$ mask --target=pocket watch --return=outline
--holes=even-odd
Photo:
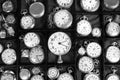
[[[4,50],[1,55],[1,58],[4,63],[8,65],[14,64],[17,59],[16,51],[14,49],[10,48],[11,44],[12,43],[8,44],[7,45],[7,49]]]
[[[2,9],[3,11],[8,13],[12,11],[13,11],[14,7],[12,1],[10,0],[6,0],[2,5]]]
[[[56,0],[58,5],[61,7],[68,8],[70,8],[72,6],[73,2],[73,0]]]
[[[116,22],[112,21],[111,17],[108,21],[109,21],[109,22],[106,27],[106,33],[111,37],[115,37],[119,35],[120,33],[120,25]]]
[[[26,34],[25,35],[23,39],[24,43],[26,46],[26,47],[31,48],[35,47],[35,46],[39,45],[40,41],[40,38],[38,34],[33,32],[29,32]]]
[[[43,16],[45,12],[45,7],[43,3],[39,2],[35,2],[31,4],[29,8],[29,11],[31,15],[35,18],[39,18]]]
[[[82,36],[88,36],[92,31],[92,26],[90,22],[89,22],[87,17],[86,16],[82,16],[84,17],[81,17],[79,22],[77,24],[77,33],[81,35]]]
[[[106,53],[106,59],[111,63],[118,63],[116,62],[120,61],[120,51],[119,47],[118,47],[115,45],[111,45],[107,48]]]
[[[0,42],[0,55],[2,53],[4,48],[2,44]]]
[[[17,80],[17,79],[14,72],[9,70],[7,70],[3,72],[0,77],[0,80]]]
[[[48,70],[47,74],[50,79],[55,79],[59,77],[60,73],[58,68],[54,67],[50,67]]]
[[[49,38],[48,41],[48,47],[50,51],[54,54],[59,56],[58,63],[62,63],[63,62],[61,56],[66,54],[70,51],[72,44],[71,39],[67,33],[63,32],[57,32],[53,33]]]
[[[84,56],[80,58],[78,63],[78,67],[80,71],[84,73],[88,73],[92,71],[94,68],[94,62],[92,58],[85,56]]]
[[[117,68],[116,70],[114,65],[113,67],[112,65],[112,68],[111,67],[113,73],[109,73],[111,74],[107,75],[106,80],[120,80],[120,78],[118,74],[116,74],[117,70]],[[112,69],[113,68],[114,68],[114,69]]]
[[[96,58],[100,56],[102,52],[102,48],[98,42],[91,42],[87,45],[86,49],[88,57],[89,56],[93,58]]]
[[[91,73],[86,74],[84,78],[84,80],[101,80],[99,75],[95,73],[91,72]]]
[[[106,8],[113,9],[115,9],[119,6],[120,2],[119,0],[104,0],[104,4]]]
[[[96,27],[94,28],[93,28],[92,32],[92,36],[95,37],[101,37],[101,33],[102,35],[101,30],[101,29],[97,27]]]
[[[26,9],[24,10],[20,13],[24,15],[25,16],[22,16],[20,24],[23,29],[33,29],[35,26],[35,19],[30,15],[26,15],[27,14],[27,10]]]
[[[12,14],[8,14],[10,15],[7,15],[6,19],[5,17],[6,22],[10,24],[14,24],[16,20],[14,15]]]
[[[43,76],[41,75],[36,74],[38,75],[33,75],[30,80],[44,80]]]
[[[72,14],[67,10],[65,9],[60,9],[62,10],[58,10],[54,15],[54,18],[53,19],[55,24],[58,28],[65,29],[69,28],[72,24],[73,20]]]
[[[82,45],[78,50],[78,54],[82,55],[82,56],[86,54],[86,50]]]
[[[80,5],[81,3],[81,7],[84,8],[82,9],[89,12],[93,12],[97,11],[100,5],[100,0],[81,0]]]
[[[44,52],[41,46],[39,44],[38,46],[31,48],[29,55],[29,59],[31,63],[36,64],[42,63],[42,62],[44,59]]]
[[[32,70],[31,70],[34,75],[36,75],[40,73],[41,71],[39,67],[33,67]]]
[[[31,74],[29,70],[24,68],[21,68],[20,71],[19,75],[20,79],[24,80],[28,80],[30,78]]]
[[[73,76],[69,73],[65,72],[65,73],[60,74],[57,80],[74,80]]]

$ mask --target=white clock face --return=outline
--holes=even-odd
[[[3,62],[6,64],[10,65],[14,63],[15,62],[17,58],[16,51],[13,49],[8,48],[10,49],[5,49],[2,53],[1,57]]]
[[[102,48],[99,43],[95,42],[92,42],[88,44],[86,49],[87,51],[88,56],[93,57],[91,58],[96,58],[100,56],[102,52]]]
[[[85,55],[86,51],[84,47],[81,46],[78,50],[78,54],[83,55],[81,56]]]
[[[26,46],[30,48],[37,46],[40,42],[40,37],[38,36],[39,35],[33,32],[28,32],[24,37],[24,39],[23,39]]]
[[[23,16],[21,19],[21,27],[24,29],[33,29],[35,25],[35,19],[33,17],[28,15],[29,16]]]
[[[35,2],[31,4],[29,8],[29,11],[31,15],[35,18],[39,18],[43,16],[45,12],[45,7],[43,3],[39,2]]]
[[[44,78],[40,75],[33,75],[30,80],[44,80]]]
[[[101,32],[100,28],[96,28],[98,27],[94,28],[93,27],[92,33],[93,37],[100,37],[102,33]]]
[[[73,19],[72,15],[71,14],[71,13],[66,10],[60,10],[56,12],[54,16],[54,21],[57,27],[59,28],[66,29],[70,27],[72,23]]]
[[[56,32],[52,34],[49,38],[48,43],[48,47],[51,52],[56,55],[62,55],[66,54],[70,51],[72,43],[70,38],[66,33],[62,32]]]
[[[94,63],[92,58],[85,56],[83,58],[82,56],[79,60],[78,65],[79,70],[85,73],[91,72],[94,68]]]
[[[73,0],[57,0],[58,5],[62,7],[69,8],[70,8],[73,3]]]
[[[60,74],[58,69],[56,67],[52,67],[48,69],[48,73],[47,73],[49,78],[52,79],[56,79],[59,75]]]
[[[1,43],[0,45],[0,53],[2,53],[3,49],[3,45]]]
[[[88,75],[87,73],[84,80],[100,80],[100,78],[97,74],[93,73],[89,73]]]
[[[114,46],[111,46],[107,48],[106,54],[106,58],[109,62],[113,63],[117,63],[120,59],[120,49],[118,47]]]
[[[26,80],[29,79],[31,74],[29,70],[27,69],[21,69],[19,75],[22,80]]]
[[[114,22],[110,22],[107,26],[106,31],[107,34],[112,37],[118,36],[120,33],[120,25],[118,23]]]
[[[16,80],[16,78],[12,75],[14,74],[7,73],[3,73],[1,76],[0,80]]]
[[[100,5],[100,1],[98,0],[81,0],[81,5],[83,9],[89,12],[93,12],[97,11]]]
[[[60,74],[60,75],[57,80],[74,80],[73,76],[71,74],[67,73],[64,73]]]
[[[82,20],[78,22],[77,25],[77,33],[83,36],[88,36],[92,31],[92,27],[89,21],[86,20]]]
[[[107,79],[108,80],[120,80],[119,76],[115,74],[112,74],[108,76]]]
[[[29,58],[31,63],[36,64],[41,63],[44,59],[44,53],[42,48],[40,47],[42,46],[37,46],[33,48],[32,48],[29,54]]]

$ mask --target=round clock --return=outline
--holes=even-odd
[[[45,7],[43,3],[39,2],[35,2],[31,4],[29,8],[29,11],[31,15],[35,18],[39,18],[43,16],[45,12]]]
[[[87,55],[93,58],[96,58],[100,56],[102,52],[102,48],[99,43],[95,42],[91,42],[87,45],[86,52],[87,50]]]
[[[32,73],[35,75],[39,74],[41,71],[39,67],[33,67],[32,69]]]
[[[9,47],[3,51],[1,55],[1,58],[4,63],[8,65],[12,65],[11,64],[15,63],[15,62],[17,58],[16,51],[8,46],[10,46],[8,43],[7,47]]]
[[[77,24],[77,33],[81,35],[82,36],[88,36],[92,31],[92,27],[89,21],[88,22],[88,18],[85,16],[82,17],[84,18],[80,20]]]
[[[54,79],[58,78],[60,74],[59,70],[55,67],[50,67],[48,70],[47,74],[50,79]]]
[[[53,19],[55,23],[58,28],[65,29],[69,28],[72,24],[73,20],[72,14],[68,11],[64,9],[60,10],[59,10],[54,14],[54,18]]]
[[[73,3],[73,0],[57,0],[58,5],[65,8],[70,8]]]
[[[44,78],[40,75],[33,75],[30,80],[44,80]]]
[[[120,2],[119,0],[104,0],[104,4],[106,8],[113,9],[115,9],[119,6]]]
[[[61,64],[63,62],[61,58],[61,56],[66,54],[70,51],[72,44],[71,40],[68,34],[67,34],[63,32],[56,32],[54,33],[49,37],[48,42],[48,47],[50,51],[54,54],[59,56],[58,63],[60,62]]]
[[[100,5],[100,1],[98,0],[81,0],[80,5],[81,3],[81,6],[84,10],[89,12],[93,12],[97,11]]]
[[[64,73],[60,74],[60,75],[57,80],[74,80],[73,76],[69,73]]]
[[[2,5],[2,9],[3,11],[8,13],[12,11],[13,11],[13,7],[14,9],[13,4],[11,0],[6,0]]]
[[[1,54],[4,48],[2,44],[0,42],[0,52]]]
[[[80,58],[78,64],[78,66],[79,70],[85,73],[87,73],[91,72],[94,68],[94,63],[92,58],[85,56],[84,56]]]
[[[42,61],[44,60],[44,52],[42,48],[40,47],[42,46],[37,45],[39,46],[34,47],[30,50],[29,57],[30,62],[34,64],[38,64],[43,62]]]
[[[81,56],[85,55],[86,51],[84,47],[82,45],[78,50],[78,54],[83,55]]]
[[[27,69],[22,69],[24,68],[20,69],[20,71],[19,75],[20,79],[24,80],[28,80],[30,78],[31,74],[29,70]]]
[[[92,36],[95,37],[100,37],[102,33],[101,32],[100,28],[96,27],[94,28],[93,28],[92,32]]]
[[[84,80],[100,80],[100,78],[98,74],[94,73],[89,73],[85,75]]]
[[[113,21],[110,21],[107,26],[106,28],[106,32],[109,36],[114,37],[118,36],[120,33],[120,25],[117,23]]]
[[[40,41],[40,38],[38,34],[33,32],[29,32],[26,34],[25,35],[23,39],[24,43],[27,47],[32,48],[38,45],[39,45]]]
[[[109,62],[114,63],[118,63],[116,62],[120,61],[120,49],[116,46],[112,45],[114,46],[109,46],[106,51],[106,58]]]
[[[6,22],[10,24],[14,24],[15,23],[15,19],[14,15],[10,14],[11,15],[7,15],[6,19],[5,17]]]
[[[32,16],[28,15],[26,15],[22,17],[21,20],[21,27],[24,29],[33,29],[35,25],[35,20]]]

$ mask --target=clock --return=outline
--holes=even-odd
[[[60,74],[59,69],[58,69],[55,67],[50,67],[48,70],[47,74],[50,79],[54,79],[58,78]]]
[[[84,80],[101,80],[98,74],[94,73],[87,73],[84,78]]]
[[[4,50],[1,55],[1,58],[4,63],[8,65],[14,64],[17,59],[16,51],[14,49],[10,48],[10,45],[8,43],[7,47],[8,48]]]
[[[86,51],[84,47],[82,45],[78,50],[78,54],[82,55],[82,56],[86,54]]]
[[[44,80],[44,78],[40,75],[33,75],[30,80]]]
[[[95,37],[101,37],[101,33],[102,35],[101,30],[101,29],[97,27],[96,27],[94,28],[93,28],[92,32],[92,36]]]
[[[119,47],[112,45],[108,47],[106,51],[106,59],[111,63],[118,63],[116,62],[120,61],[120,51]]]
[[[94,12],[97,11],[100,5],[100,1],[98,0],[81,0],[80,5],[81,3],[81,8],[82,6],[83,10],[90,12]]]
[[[88,57],[89,56],[93,58],[96,58],[100,56],[102,52],[102,48],[99,43],[95,42],[91,42],[87,45],[86,49]]]
[[[66,54],[70,51],[72,44],[71,39],[67,33],[63,32],[56,32],[54,33],[49,37],[48,42],[48,47],[50,51],[54,54],[59,56],[58,63],[60,62],[61,64],[63,62],[61,58],[61,56]]]
[[[35,20],[32,16],[28,15],[24,15],[21,19],[21,23],[20,21],[21,25],[21,27],[24,29],[33,29],[35,25]]]
[[[10,0],[6,0],[2,5],[2,10],[7,13],[8,13],[12,11],[13,11],[14,7],[12,1]]]
[[[34,47],[30,50],[29,57],[29,59],[31,63],[36,64],[42,63],[42,62],[44,59],[44,52],[41,46],[37,45],[39,46]]]
[[[69,73],[65,73],[67,72],[60,74],[60,75],[57,80],[74,80],[73,76]]]
[[[26,47],[31,48],[35,47],[35,46],[39,45],[40,41],[40,38],[38,34],[34,32],[30,32],[26,33],[23,39],[24,43],[26,46]]]
[[[85,56],[84,56],[80,58],[78,64],[78,68],[81,72],[85,73],[89,73],[89,72],[93,71],[94,67],[94,63],[92,58]]]
[[[43,3],[39,2],[35,2],[31,4],[29,8],[29,11],[31,15],[35,18],[39,18],[43,16],[45,12],[45,7]]]
[[[63,29],[67,29],[72,25],[73,19],[72,15],[69,11],[65,9],[60,9],[62,10],[59,10],[55,13],[53,18],[55,25],[59,28]]]
[[[90,22],[89,22],[87,17],[85,16],[83,16],[77,24],[77,26],[76,30],[78,34],[82,36],[86,36],[90,35],[90,34],[92,31],[92,27]]]
[[[73,3],[73,0],[56,0],[58,5],[61,7],[68,8],[70,8]]]

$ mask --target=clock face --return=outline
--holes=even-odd
[[[73,3],[73,0],[57,0],[58,5],[62,7],[69,8],[70,8]]]
[[[59,74],[60,75],[59,71],[56,67],[52,67],[48,69],[48,73],[47,73],[49,78],[52,79],[54,79],[58,78]]]
[[[67,73],[64,73],[60,74],[60,75],[57,80],[74,80],[73,76],[71,74]]]
[[[87,73],[84,80],[100,80],[100,78],[97,74],[91,73],[88,74]]]
[[[45,12],[45,7],[43,3],[39,2],[35,2],[31,4],[29,8],[29,11],[31,15],[35,18],[39,18],[43,16]]]
[[[29,54],[29,58],[31,63],[36,64],[41,63],[44,59],[44,53],[42,48],[40,47],[42,46],[37,46],[33,48],[32,48]]]
[[[100,56],[102,52],[102,48],[99,43],[95,42],[92,42],[88,44],[86,49],[87,51],[88,56],[93,57],[91,58],[96,58]]]
[[[70,51],[72,43],[70,38],[66,33],[62,32],[56,32],[52,34],[49,38],[48,43],[48,47],[51,52],[56,55],[62,55],[66,54]]]
[[[44,78],[40,75],[33,75],[30,80],[44,80]]]
[[[82,56],[79,60],[78,65],[79,70],[85,73],[91,72],[94,68],[94,63],[92,58],[85,56],[83,58]]]
[[[112,37],[118,36],[120,33],[120,25],[118,23],[114,22],[110,22],[107,26],[106,31],[107,34]]]
[[[77,33],[81,35],[82,36],[88,36],[92,31],[92,27],[89,21],[85,20],[82,20],[78,22],[77,25]]]
[[[120,59],[120,49],[118,47],[114,46],[111,46],[107,48],[106,54],[106,58],[109,62],[113,63],[117,63]]]
[[[98,0],[81,0],[81,6],[84,10],[89,12],[93,12],[97,11],[100,5],[100,1]]]
[[[2,61],[6,64],[10,65],[14,63],[15,62],[17,58],[16,51],[13,49],[7,48],[9,49],[6,49],[3,51],[1,55]]]
[[[40,43],[40,37],[38,36],[39,35],[33,32],[28,32],[24,37],[23,41],[24,39],[24,43],[27,47],[32,48],[36,46]]]
[[[120,80],[119,76],[115,74],[110,74],[107,78],[107,80]]]
[[[21,19],[21,27],[24,29],[33,29],[35,25],[35,20],[32,16],[26,15],[28,16],[23,16]]]
[[[101,32],[100,28],[96,28],[98,27],[94,28],[93,27],[92,33],[93,37],[100,37],[102,33]]]
[[[12,75],[14,74],[8,73],[3,73],[1,76],[0,80],[16,80],[16,78]]]
[[[66,10],[60,10],[56,12],[54,16],[54,21],[57,27],[59,28],[66,29],[70,27],[72,23],[73,19],[72,15],[71,14],[71,13]]]

